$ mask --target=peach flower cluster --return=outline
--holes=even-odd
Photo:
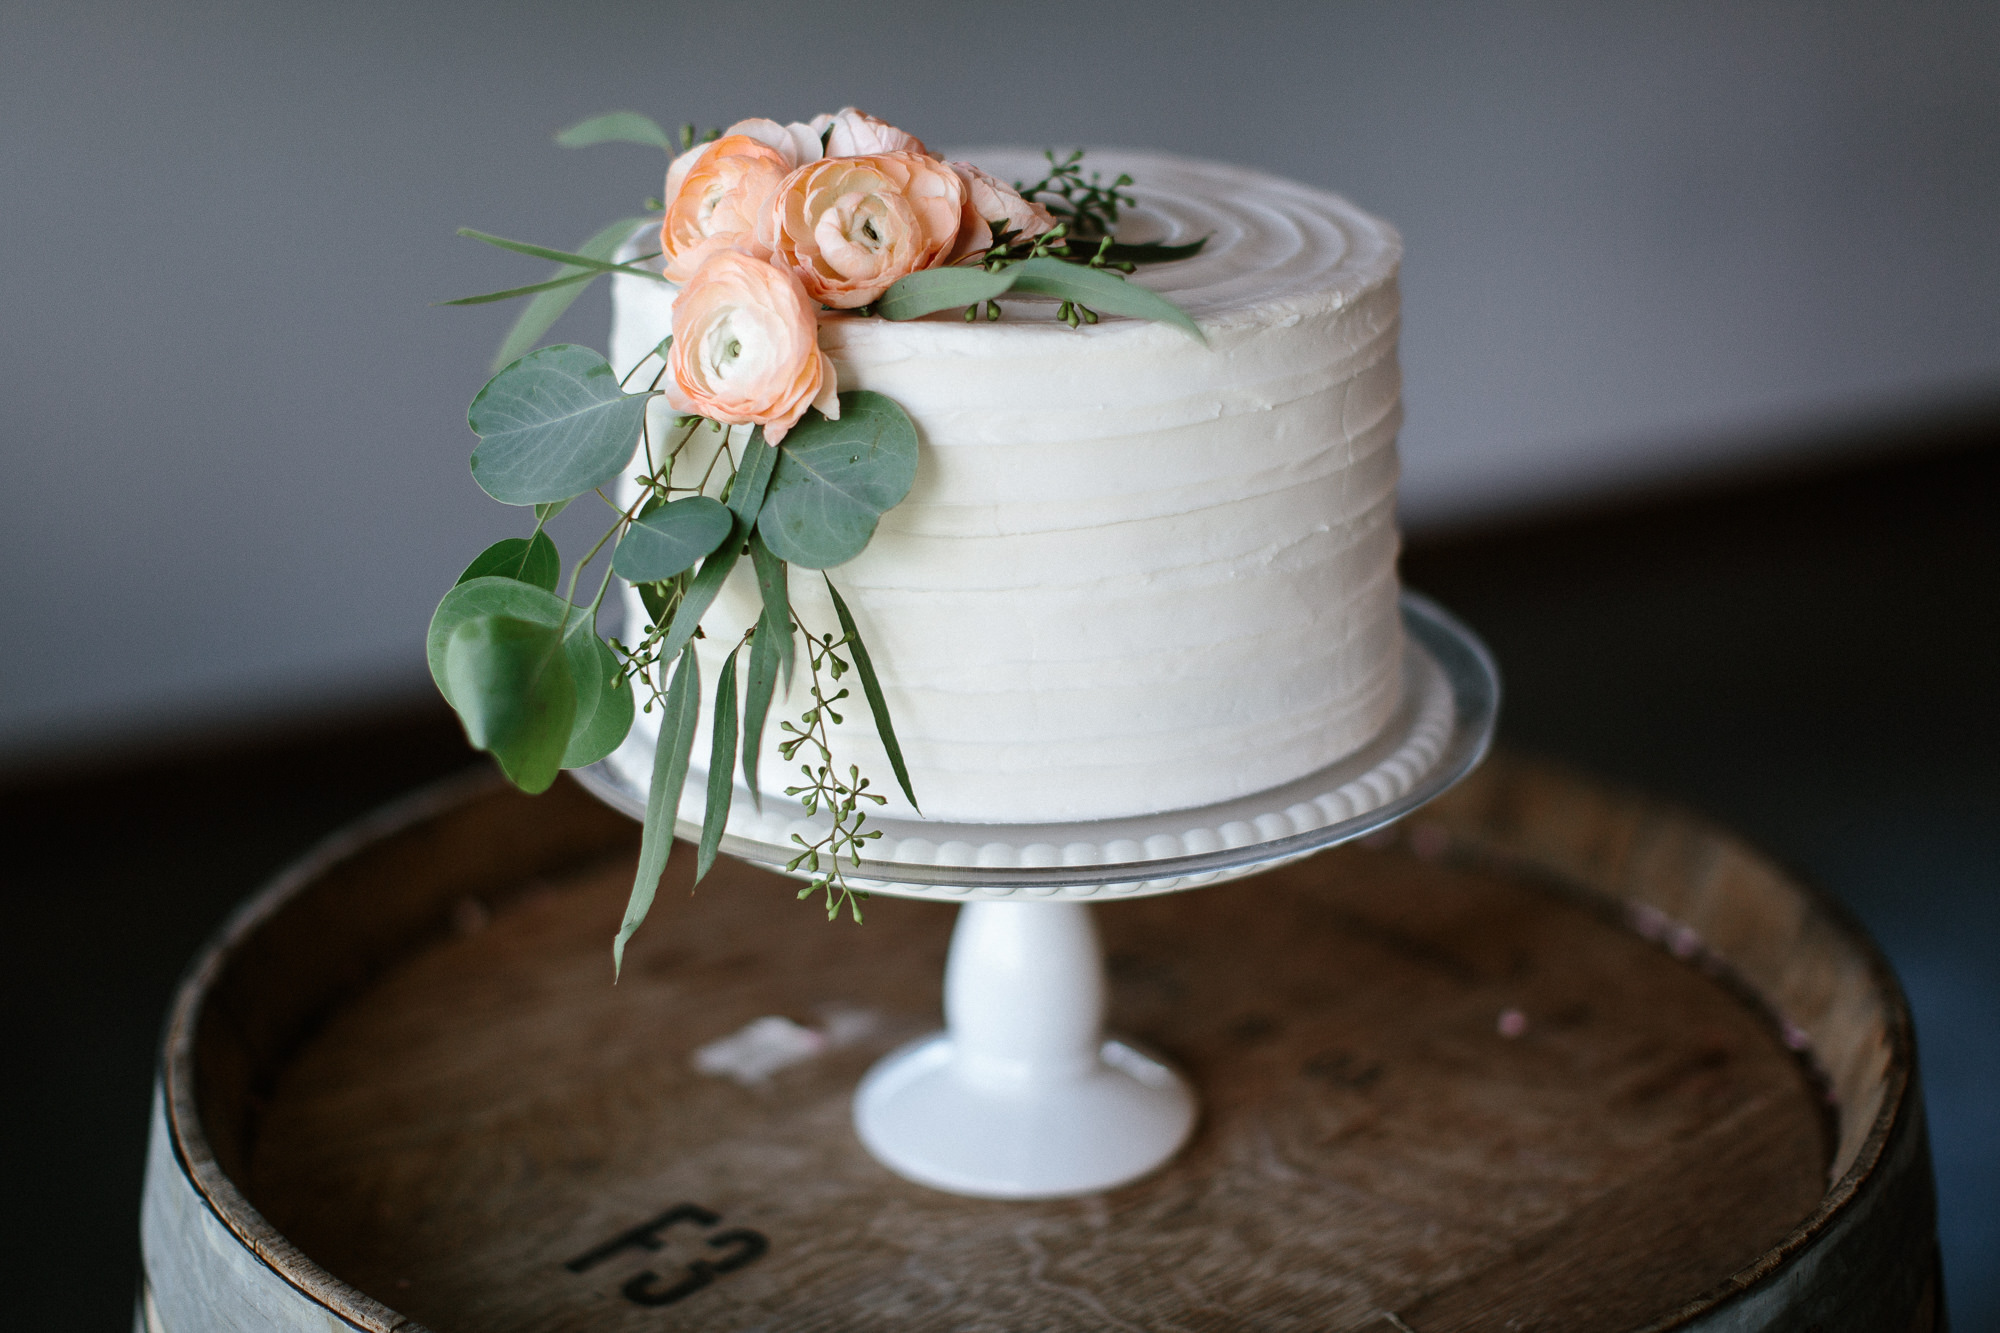
[[[971,164],[940,161],[915,136],[852,107],[785,126],[764,118],[744,120],[675,159],[667,173],[661,243],[665,277],[683,285],[674,307],[671,364],[677,391],[668,395],[675,408],[732,424],[760,423],[775,443],[811,405],[837,417],[835,371],[816,345],[817,306],[841,311],[870,305],[910,272],[970,260],[990,247],[995,231],[1035,238],[1055,225],[1050,212]]]

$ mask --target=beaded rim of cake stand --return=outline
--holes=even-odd
[[[989,824],[938,820],[870,819],[884,834],[848,881],[856,891],[939,900],[1085,900],[1145,896],[1199,887],[1260,872],[1382,828],[1436,797],[1476,767],[1491,744],[1501,689],[1493,658],[1478,637],[1429,599],[1405,591],[1400,609],[1407,634],[1402,698],[1388,725],[1363,749],[1314,773],[1252,795],[1201,807],[1129,818],[1055,823]],[[782,869],[797,851],[794,832],[812,840],[824,835],[826,818],[808,819],[798,804],[766,796],[760,813],[739,789],[721,843],[722,852],[804,880],[806,874]],[[643,816],[646,793],[615,760],[606,760],[574,774],[595,796],[637,819]],[[705,788],[703,775],[691,771],[676,830],[681,838],[698,839]]]

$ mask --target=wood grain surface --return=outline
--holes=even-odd
[[[847,1098],[868,1063],[936,1024],[949,908],[873,899],[864,926],[830,925],[777,877],[726,861],[691,895],[680,855],[615,988],[607,951],[631,877],[628,837],[593,822],[561,858],[494,858],[442,888],[410,860],[401,942],[323,909],[254,980],[289,1019],[258,1039],[269,1068],[219,1076],[205,1100],[228,1172],[264,1219],[320,1267],[436,1333],[700,1329],[1207,1330],[1629,1330],[1660,1322],[1769,1255],[1812,1214],[1867,1147],[1828,1112],[1824,1088],[1765,1005],[1782,992],[1840,1049],[1822,1060],[1833,1088],[1882,1083],[1880,1020],[1850,1002],[1854,967],[1817,958],[1796,898],[1728,892],[1722,919],[1653,906],[1649,893],[1693,893],[1729,868],[1706,834],[1665,838],[1554,778],[1490,771],[1436,812],[1375,847],[1341,849],[1251,881],[1099,908],[1112,979],[1112,1025],[1177,1061],[1200,1089],[1204,1116],[1190,1149],[1156,1177],[1097,1197],[1051,1203],[970,1202],[901,1182],[867,1157],[850,1129]],[[697,1071],[694,1052],[764,1016],[783,1016],[826,1037],[821,1053],[751,1083]],[[505,818],[595,820],[567,796]]]

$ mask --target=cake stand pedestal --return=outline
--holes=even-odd
[[[876,852],[850,882],[867,892],[962,902],[944,978],[946,1029],[889,1054],[862,1081],[853,1100],[856,1131],[875,1158],[906,1178],[939,1189],[980,1198],[1051,1198],[1103,1190],[1137,1179],[1171,1159],[1194,1127],[1197,1100],[1184,1079],[1158,1057],[1103,1033],[1105,978],[1090,903],[1189,889],[1251,874],[1381,829],[1444,792],[1478,764],[1491,741],[1499,698],[1498,671],[1478,638],[1432,602],[1407,592],[1401,606],[1407,641],[1401,701],[1384,731],[1354,755],[1291,783],[1212,806],[1129,819],[1031,825],[883,819]],[[779,870],[793,855],[792,833],[820,836],[814,821],[767,798],[761,812],[740,792],[721,846],[729,854]],[[578,774],[594,793],[626,813],[643,814],[645,792],[633,775],[650,767],[641,745]],[[703,782],[691,776],[677,831],[691,839],[699,834]]]

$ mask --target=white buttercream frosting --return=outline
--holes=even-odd
[[[1396,231],[1335,196],[1250,170],[1160,155],[1105,151],[1088,156],[1087,167],[1136,179],[1120,238],[1176,243],[1209,236],[1199,256],[1140,269],[1133,281],[1168,295],[1200,323],[1207,346],[1166,325],[1112,317],[1071,331],[1041,298],[1006,299],[1001,321],[966,324],[955,311],[908,323],[835,315],[820,330],[843,389],[870,388],[894,398],[917,423],[921,444],[917,483],[861,556],[831,572],[872,654],[923,811],[954,820],[1004,822],[1107,818],[1203,805],[1261,790],[1318,769],[1367,743],[1391,716],[1401,677],[1394,512],[1400,396]],[[611,362],[624,375],[668,333],[673,289],[637,278],[615,278]],[[711,689],[724,651],[757,616],[758,595],[745,560],[703,622],[702,674]],[[834,734],[839,764],[858,764],[878,791],[895,794],[891,771],[856,685]],[[801,681],[773,710],[761,765],[768,791],[794,784],[799,767],[778,757],[778,719],[805,706]],[[838,630],[817,573],[793,570],[793,603],[810,629]],[[1040,155],[1013,149],[963,154],[1002,179],[1035,179]],[[660,439],[669,413],[658,406],[651,429]]]

